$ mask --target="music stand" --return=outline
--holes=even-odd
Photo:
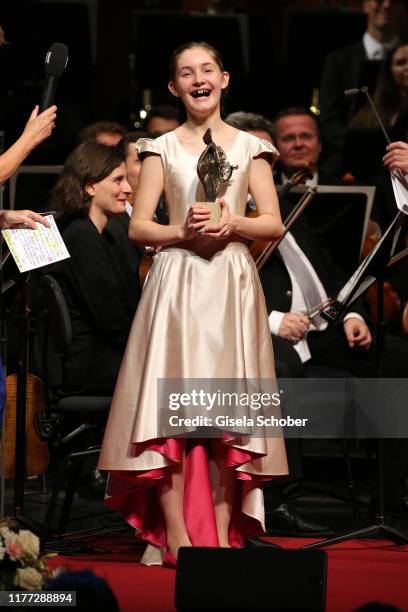
[[[338,294],[337,298],[330,306],[320,310],[320,315],[331,324],[337,323],[342,317],[349,306],[364,293],[367,288],[377,280],[378,321],[376,327],[377,372],[381,376],[384,339],[383,306],[383,279],[387,265],[394,252],[405,216],[402,212],[398,212],[378,243],[353,274]],[[363,528],[337,535],[321,541],[305,545],[302,549],[316,549],[332,545],[341,542],[357,538],[381,535],[399,545],[408,544],[408,536],[396,529],[385,524],[384,509],[384,482],[383,459],[383,441],[380,437],[378,441],[378,496],[377,523],[368,526]]]
[[[27,288],[29,273],[21,273],[14,284],[18,286],[18,341],[17,364],[17,390],[16,413],[15,456],[14,485],[14,515],[16,520],[34,530],[38,529],[37,522],[23,516],[25,487],[24,487],[26,451],[25,445],[26,393],[28,362],[27,350],[29,329],[29,317],[27,303]],[[19,167],[9,180],[10,184],[10,209],[15,208],[17,183],[18,178],[27,175],[34,175],[40,179],[44,178],[48,184],[46,188],[43,182],[36,185],[42,200],[46,200],[47,187],[50,187],[50,178],[53,183],[64,167],[60,165],[30,166],[24,165]],[[4,500],[4,477],[3,473],[4,461],[2,465],[0,488],[2,492],[2,500]],[[3,323],[3,312],[2,303],[0,303],[1,310],[0,315],[2,325]],[[0,509],[4,514],[4,502]],[[3,442],[2,449],[3,455],[5,446]],[[3,240],[0,233],[1,247]]]
[[[342,186],[318,185],[312,204],[305,209],[305,215],[310,226],[320,245],[330,253],[334,261],[343,271],[347,275],[354,271],[361,259],[366,231],[373,205],[374,197],[376,188],[372,186]],[[298,197],[304,193],[307,187],[301,185],[293,188],[285,197],[286,201],[295,203]],[[347,234],[347,251],[344,250],[344,238]],[[283,187],[278,185],[277,188],[278,194]]]

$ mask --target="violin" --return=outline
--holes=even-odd
[[[285,232],[278,241],[256,240],[249,244],[249,249],[259,271],[269,258],[291,226],[301,213],[309,202],[313,196],[307,199],[305,197],[310,194],[310,190],[303,195],[288,217],[284,220]],[[283,199],[292,188],[305,182],[313,177],[313,169],[310,163],[306,162],[303,166],[291,176],[287,183],[286,182],[279,194],[279,200]],[[255,217],[259,215],[256,210],[252,210],[246,215],[249,217]]]
[[[285,221],[284,224],[284,230],[279,239],[268,243],[268,244],[255,260],[256,267],[259,272],[267,262],[288,232],[293,224],[312,200],[317,191],[317,186],[308,187],[306,191],[302,196],[296,206]]]

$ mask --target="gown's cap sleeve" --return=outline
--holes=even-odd
[[[145,155],[149,153],[159,155],[162,153],[160,144],[157,140],[148,138],[140,138],[136,143],[136,148],[139,158],[143,159]]]
[[[266,153],[270,162],[276,161],[280,155],[278,151],[271,143],[264,139],[256,138],[254,144],[252,152],[252,157],[254,158],[258,156]]]

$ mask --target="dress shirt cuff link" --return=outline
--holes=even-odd
[[[270,332],[275,335],[278,335],[278,331],[282,320],[285,314],[285,313],[278,311],[274,311],[276,310],[270,312],[268,319],[269,319],[269,324]]]
[[[364,318],[358,313],[354,312],[350,312],[344,317],[343,322],[344,324],[348,319],[352,318],[356,318],[360,320],[364,323],[365,323]]]

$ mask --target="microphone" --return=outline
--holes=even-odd
[[[44,111],[53,104],[59,77],[63,74],[68,62],[68,48],[65,44],[59,43],[53,43],[46,55],[45,60],[45,70],[46,80],[43,89],[40,107],[40,112]]]
[[[369,93],[369,90],[367,86],[363,86],[360,88],[354,88],[343,91],[345,96],[350,96],[362,93],[366,96],[369,104],[376,118],[377,122],[383,133],[385,137],[387,143],[390,145],[391,141],[383,123],[378,113],[374,103]]]
[[[346,96],[350,96],[355,95],[361,92],[359,88],[351,88],[353,89],[348,89],[344,91],[344,95]]]

